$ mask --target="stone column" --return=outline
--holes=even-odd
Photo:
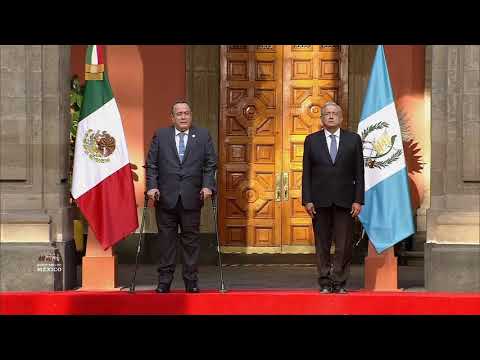
[[[480,146],[480,46],[467,45],[461,46],[434,45],[432,49],[431,124],[431,207],[427,212],[427,241],[425,249],[425,287],[431,291],[480,291]]]
[[[0,233],[0,290],[60,290],[75,287],[75,270],[71,215],[68,200],[69,191],[67,187],[69,126],[70,122],[68,93],[69,89],[70,46],[20,46],[0,46]]]
[[[416,218],[417,222],[417,233],[420,231],[426,234],[426,217],[427,211],[430,207],[431,195],[431,149],[432,151],[431,142],[431,103],[432,95],[431,97],[432,75],[432,46],[428,45],[425,48],[425,58],[424,101],[424,113],[425,115],[423,125],[423,129],[425,136],[424,145],[422,149],[423,153],[423,161],[424,161],[422,174],[423,174],[424,187],[423,200],[418,209]]]

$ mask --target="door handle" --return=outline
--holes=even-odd
[[[280,200],[281,202],[281,197],[282,189],[281,182],[282,178],[281,177],[281,173],[278,173],[276,176],[276,180],[275,197],[275,201],[279,202]]]
[[[289,193],[288,195],[289,187],[289,176],[288,172],[284,172],[283,175],[283,200],[288,200],[288,199]]]

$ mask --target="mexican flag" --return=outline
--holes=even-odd
[[[106,250],[131,233],[138,227],[137,211],[130,162],[120,114],[104,66],[103,48],[98,45],[90,45],[87,49],[85,72],[86,86],[77,131],[75,148],[72,187],[71,191],[72,195],[102,247]]]

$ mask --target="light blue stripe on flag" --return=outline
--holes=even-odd
[[[371,76],[368,85],[360,119],[361,121],[388,105],[394,102],[393,94],[385,58],[384,50],[382,45],[378,46],[372,69]]]
[[[365,194],[365,204],[359,217],[367,233],[378,254],[413,234],[415,230],[414,228],[412,211],[409,198],[405,197],[410,195],[404,190],[408,188],[406,169],[405,168],[368,190]]]
[[[365,98],[358,130],[363,142],[365,163],[365,204],[359,218],[372,244],[378,253],[380,253],[413,234],[415,229],[408,184],[408,177],[403,150],[403,144],[390,81],[383,46],[379,45],[377,49]]]

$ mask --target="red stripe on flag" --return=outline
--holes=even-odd
[[[98,64],[104,64],[103,45],[96,45],[97,49],[97,54]]]
[[[131,168],[129,163],[81,196],[76,201],[78,205],[100,243],[105,250],[112,246],[134,231],[138,227],[137,210]]]

